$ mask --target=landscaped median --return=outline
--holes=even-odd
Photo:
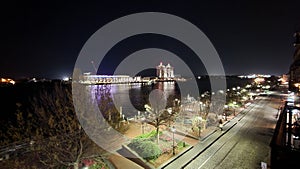
[[[159,140],[157,143],[157,134],[155,130],[138,136],[131,140],[131,142],[127,145],[123,145],[122,147],[125,154],[131,158],[129,159],[135,162],[141,166],[145,168],[156,168],[160,166],[164,165],[164,163],[188,150],[191,146],[187,144],[183,141],[177,139],[171,136],[174,134],[167,131],[159,132]],[[174,145],[174,150],[173,148]]]

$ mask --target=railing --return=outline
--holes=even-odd
[[[34,143],[34,141],[19,141],[21,142],[17,142],[6,145],[0,147],[0,161],[8,159],[12,156],[17,156],[15,155],[22,154],[28,152],[32,150],[32,147]]]
[[[289,102],[286,102],[284,107],[282,111],[280,113],[270,145],[271,149],[271,168],[278,168],[283,165],[291,167],[292,166],[297,166],[298,164],[299,159],[300,155],[300,150],[295,147],[292,142],[293,133],[292,132],[292,126],[293,128],[292,119],[292,110],[296,109],[300,111],[300,107],[292,106],[288,105]]]

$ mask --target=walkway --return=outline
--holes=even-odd
[[[159,167],[162,168],[173,168],[171,169],[177,168],[193,157],[200,152],[205,150],[205,146],[206,147],[219,137],[221,137],[222,133],[220,131],[218,127],[211,126],[206,129],[207,130],[202,131],[200,139],[191,137],[183,136],[177,133],[175,136],[176,139],[182,140],[191,145],[195,147],[194,148],[188,151],[174,161],[172,161],[172,163],[165,167]],[[122,169],[126,168],[134,169],[138,169],[142,168],[142,167],[133,162],[126,158],[118,154],[114,154],[109,157],[109,159],[117,169]],[[124,134],[129,138],[133,138],[141,134],[142,134],[143,130],[144,130],[145,133],[151,131],[155,129],[154,127],[148,124],[144,129],[142,127],[139,123],[132,122],[131,121],[130,126],[129,130]],[[234,125],[238,118],[234,118],[234,116],[232,115],[227,117],[228,121],[227,120],[224,124],[224,129],[225,131]],[[237,117],[241,116],[240,112],[244,110],[244,108],[241,108],[236,111],[236,115]],[[200,142],[203,144],[198,144]]]

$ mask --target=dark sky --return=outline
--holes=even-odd
[[[139,12],[161,12],[173,14],[183,18],[194,24],[206,34],[218,52],[227,75],[236,74],[265,73],[279,75],[287,72],[292,60],[294,49],[292,45],[294,32],[300,24],[300,1],[261,1],[257,0],[245,1],[231,1],[189,2],[175,3],[175,1],[150,1],[146,2],[129,0],[131,1],[99,1],[95,2],[51,1],[47,2],[33,1],[20,2],[14,1],[1,4],[1,48],[0,77],[9,77],[13,78],[30,77],[60,78],[66,75],[71,75],[77,57],[84,44],[92,34],[104,25],[122,16]],[[144,37],[136,37],[136,42],[130,42],[128,46],[133,48],[138,44],[143,44],[139,47],[160,46],[159,42],[164,38],[155,41],[156,37],[145,37],[145,41],[140,39]],[[115,47],[113,52],[121,55],[128,54],[128,51],[123,51],[126,45],[124,40],[123,47]],[[165,42],[169,42],[167,46],[178,43],[166,38]],[[204,73],[201,68],[197,73]],[[196,65],[188,65],[194,67]]]

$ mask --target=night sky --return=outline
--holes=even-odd
[[[80,50],[91,35],[104,25],[122,16],[139,12],[162,12],[172,14],[185,19],[194,24],[206,34],[218,52],[227,75],[258,73],[281,75],[287,73],[292,60],[294,50],[293,45],[293,34],[297,28],[300,28],[300,1],[245,1],[231,1],[193,2],[175,3],[175,1],[152,1],[146,2],[130,0],[132,1],[110,1],[94,2],[52,1],[46,2],[34,1],[18,2],[14,1],[1,4],[1,48],[0,77],[20,78],[29,77],[52,78],[60,78],[71,75],[75,63]],[[138,50],[149,47],[160,47],[176,53],[178,42],[164,37],[152,36],[138,36],[126,40],[114,48],[110,53],[119,58],[125,57],[133,50]],[[118,64],[107,59],[106,67],[103,67],[101,73],[110,73],[112,68]],[[205,74],[205,69],[200,68],[192,71],[198,74]],[[188,62],[191,69],[197,67],[196,62]]]

